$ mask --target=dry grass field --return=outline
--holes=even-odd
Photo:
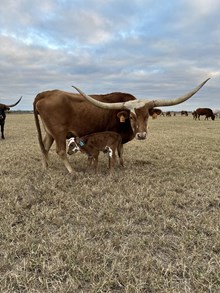
[[[107,175],[107,157],[100,155],[100,173],[96,175],[86,172],[87,158],[81,154],[71,155],[70,161],[77,171],[77,176],[70,176],[56,154],[54,145],[50,154],[50,166],[48,170],[42,170],[41,154],[39,149],[33,114],[7,114],[4,140],[0,141],[0,292],[77,292],[88,293],[115,292],[177,293],[186,292],[220,292],[220,119],[204,121],[204,117],[199,121],[195,121],[190,117],[160,117],[156,120],[150,119],[148,141],[133,141],[125,146],[125,169],[117,165],[113,175]]]

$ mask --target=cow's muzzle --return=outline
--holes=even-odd
[[[138,140],[142,140],[146,139],[147,135],[147,132],[138,132],[136,135],[136,139]]]

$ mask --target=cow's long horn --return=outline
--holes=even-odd
[[[22,98],[22,95],[19,100],[15,103],[11,105],[4,105],[9,108],[10,108],[15,106],[19,103]]]
[[[109,103],[101,102],[97,100],[86,94],[78,88],[74,86],[71,86],[74,88],[87,100],[96,106],[101,108],[110,109],[127,109],[127,106],[126,108],[125,103],[120,102],[116,103]]]
[[[158,100],[152,101],[153,103],[153,107],[170,106],[179,104],[187,100],[191,97],[202,88],[205,84],[210,78],[207,79],[191,91],[184,95],[180,97],[175,99],[163,100]]]
[[[100,102],[81,91],[80,89],[74,86],[73,86],[85,99],[89,101],[96,106],[101,108],[110,109],[125,109],[132,110],[136,108],[137,109],[145,106],[145,105],[149,108],[151,108],[161,106],[170,106],[182,103],[194,95],[210,78],[209,78],[203,82],[198,86],[188,93],[187,94],[175,99],[163,100],[145,100],[147,99],[141,100],[141,99],[126,101],[128,102],[110,103]]]

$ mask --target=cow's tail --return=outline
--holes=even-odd
[[[39,118],[39,114],[36,108],[36,101],[37,103],[36,99],[33,104],[33,109],[35,121],[36,126],[38,135],[38,139],[41,151],[43,155],[45,163],[45,167],[47,167],[47,156],[48,152],[46,150],[44,145],[43,140],[40,124]]]

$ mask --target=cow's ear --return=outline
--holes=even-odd
[[[124,123],[126,118],[127,120],[129,117],[129,113],[126,111],[121,111],[117,113],[117,117],[119,118],[121,123]]]
[[[155,112],[154,109],[155,108],[150,108],[149,111],[149,115],[152,116],[153,116]]]
[[[75,142],[78,144],[80,142],[80,138],[79,137],[75,137]]]

